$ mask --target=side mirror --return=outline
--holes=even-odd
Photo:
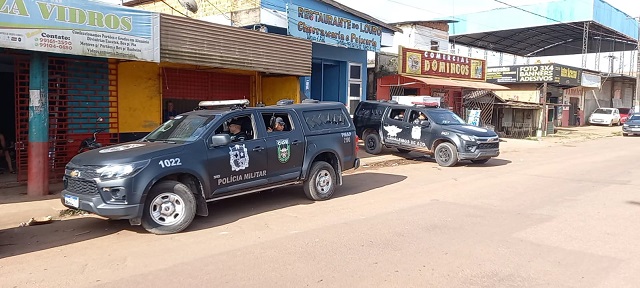
[[[430,127],[431,123],[430,125],[430,121],[426,120],[422,120],[421,122],[420,120],[420,125],[424,127]]]
[[[216,147],[225,146],[232,142],[231,141],[230,135],[226,134],[217,134],[219,135],[214,135],[211,137],[211,141],[210,146],[212,147]]]

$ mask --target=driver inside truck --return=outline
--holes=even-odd
[[[229,124],[229,134],[231,138],[232,142],[236,142],[243,141],[247,139],[247,135],[246,133],[242,131],[242,123],[243,122],[238,119],[233,119]]]
[[[421,112],[419,112],[418,116],[411,122],[414,124],[419,124],[423,121],[427,120],[427,118],[425,114]]]

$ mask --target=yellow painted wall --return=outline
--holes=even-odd
[[[289,99],[294,100],[295,104],[300,102],[300,86],[299,82],[298,77],[292,76],[284,76],[272,77],[262,76],[262,100],[265,105],[274,105],[280,100],[285,99]]]
[[[149,132],[161,124],[162,103],[161,92],[161,82],[159,74],[159,67],[157,63],[143,62],[120,62],[118,68],[118,101],[119,129],[120,133],[141,132]]]

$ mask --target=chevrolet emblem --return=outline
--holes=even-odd
[[[80,176],[80,171],[76,170],[74,170],[70,172],[69,176],[75,178],[81,177]]]

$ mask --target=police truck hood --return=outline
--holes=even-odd
[[[151,159],[163,155],[167,155],[179,152],[183,150],[186,144],[179,144],[172,142],[129,142],[127,143],[103,147],[98,149],[92,150],[77,155],[70,161],[75,165],[93,165],[124,164],[147,159]]]
[[[443,130],[459,134],[469,135],[479,137],[497,137],[497,134],[493,131],[483,128],[471,125],[444,125]]]

